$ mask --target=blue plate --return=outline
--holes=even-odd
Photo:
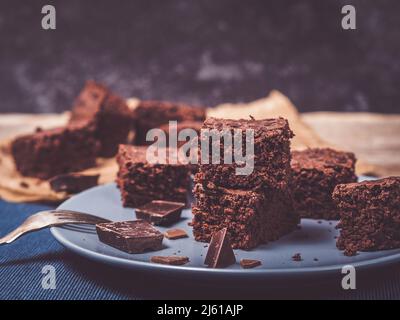
[[[392,250],[373,252],[363,252],[354,257],[347,257],[335,247],[335,238],[339,232],[335,229],[336,221],[320,221],[308,219],[303,219],[301,223],[301,229],[295,231],[277,241],[262,245],[251,251],[235,250],[237,263],[228,268],[222,269],[209,269],[203,263],[207,250],[206,244],[194,241],[191,229],[188,224],[191,219],[191,209],[183,210],[182,220],[173,226],[187,231],[189,238],[174,240],[163,239],[164,248],[159,251],[140,254],[129,254],[102,243],[98,239],[94,226],[77,225],[51,228],[51,232],[56,239],[67,248],[80,255],[101,262],[140,271],[150,271],[156,273],[166,273],[171,276],[187,276],[191,278],[246,279],[260,280],[265,279],[275,280],[308,276],[326,276],[336,274],[341,274],[341,270],[344,265],[352,265],[358,269],[362,269],[380,266],[400,260],[400,250]],[[75,196],[64,202],[59,208],[86,212],[115,221],[131,220],[135,219],[134,209],[123,208],[118,190],[114,184],[109,184],[90,189]],[[189,256],[190,262],[183,266],[173,266],[156,264],[149,262],[151,255],[175,255]],[[262,265],[253,269],[242,269],[238,262],[243,258],[262,260]],[[299,262],[292,261],[292,255],[300,253],[303,260]],[[169,228],[158,227],[162,233]]]

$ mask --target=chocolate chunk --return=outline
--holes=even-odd
[[[189,262],[189,258],[185,256],[153,256],[150,261],[154,263],[162,264],[175,265],[183,265]]]
[[[51,189],[57,192],[66,192],[72,194],[77,193],[95,186],[98,184],[99,175],[86,175],[74,173],[69,174],[65,174],[56,176],[49,180],[49,182]]]
[[[249,259],[241,259],[240,263],[241,267],[245,269],[252,268],[259,266],[262,264],[261,261],[257,260]]]
[[[236,261],[234,253],[232,249],[231,244],[229,237],[227,233],[227,228],[225,228],[213,234],[206,257],[204,263],[211,268],[223,268],[231,265],[235,263]]]
[[[27,182],[23,181],[21,181],[20,184],[21,187],[24,188],[29,188],[29,184]]]
[[[163,234],[146,221],[140,220],[133,221],[116,222],[106,223],[101,223],[96,225],[96,230],[100,241],[123,251],[130,253],[139,253],[152,250],[159,250],[162,246]]]
[[[174,202],[159,200],[155,200],[135,209],[137,219],[142,219],[152,223],[156,225],[166,225],[171,224],[179,220],[181,215],[182,210],[186,204],[179,202]]]
[[[172,240],[181,238],[185,238],[189,236],[187,234],[184,230],[180,229],[170,229],[165,232],[165,237]]]
[[[292,258],[293,261],[298,262],[302,261],[302,257],[300,253],[297,253],[293,255]]]

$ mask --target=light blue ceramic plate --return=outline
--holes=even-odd
[[[216,277],[222,279],[232,278],[239,279],[276,279],[310,276],[325,276],[335,274],[340,274],[343,266],[350,264],[359,269],[382,266],[400,260],[400,250],[393,250],[374,252],[364,252],[354,257],[347,257],[335,247],[335,238],[338,234],[335,221],[320,221],[308,219],[302,219],[301,228],[275,242],[260,246],[251,251],[235,250],[237,261],[235,265],[225,269],[209,269],[203,263],[207,250],[205,244],[194,241],[191,229],[187,224],[191,219],[191,209],[186,209],[183,214],[181,221],[173,226],[186,230],[190,237],[185,239],[171,240],[163,239],[164,248],[159,251],[140,254],[129,254],[99,242],[94,226],[77,226],[55,227],[51,229],[52,234],[63,245],[74,252],[85,257],[102,262],[139,271],[150,271],[156,273],[166,273],[172,276],[185,276],[210,279]],[[131,220],[135,218],[134,210],[122,207],[119,192],[114,183],[90,189],[75,196],[64,202],[59,208],[86,212],[115,221]],[[183,266],[172,266],[149,263],[150,257],[154,255],[175,255],[189,256],[190,262]],[[262,261],[262,265],[253,269],[242,269],[238,263],[241,258],[257,259]],[[301,262],[292,261],[292,256],[296,253],[300,253],[303,259]],[[168,228],[158,227],[163,232]]]

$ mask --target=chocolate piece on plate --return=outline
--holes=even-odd
[[[177,265],[183,265],[189,262],[189,258],[185,256],[152,256],[150,260],[151,262],[160,264]]]
[[[227,233],[227,228],[224,228],[213,234],[206,257],[204,263],[211,268],[222,268],[227,267],[235,263],[236,261],[229,237]]]
[[[257,260],[249,259],[241,259],[240,264],[242,268],[247,269],[256,267],[261,265],[262,264],[261,261]]]
[[[136,218],[145,220],[156,225],[164,225],[171,224],[179,220],[182,210],[185,206],[185,203],[160,200],[154,200],[140,207],[135,209],[136,214]]]
[[[180,238],[184,238],[188,237],[188,234],[182,229],[170,229],[165,232],[165,237],[171,240],[180,239]]]
[[[49,180],[49,182],[51,189],[57,192],[66,192],[70,194],[78,193],[82,191],[90,188],[97,185],[98,181],[99,175],[87,175],[75,173],[65,174],[56,176]]]
[[[133,221],[116,222],[106,223],[101,223],[96,225],[96,230],[100,241],[123,251],[130,253],[140,253],[146,251],[159,250],[162,246],[163,234],[146,221],[140,220]]]

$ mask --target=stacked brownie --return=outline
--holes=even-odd
[[[400,248],[400,177],[390,177],[385,179],[338,185],[333,192],[333,198],[340,213],[340,222],[338,226],[340,229],[340,235],[336,246],[341,250],[345,250],[345,255],[354,255],[359,251],[370,251],[397,248]]]
[[[293,134],[284,118],[260,120],[227,120],[211,118],[205,121],[203,129],[215,129],[219,131],[227,130],[233,133],[235,129],[242,129],[243,149],[245,151],[245,130],[252,130],[254,134],[254,169],[250,175],[237,175],[235,171],[239,164],[200,164],[198,173],[196,174],[194,192],[196,203],[193,207],[193,231],[195,239],[199,241],[209,242],[213,233],[226,227],[234,248],[251,249],[262,243],[277,239],[296,228],[299,221],[298,216],[293,214],[289,189],[290,171],[290,139]],[[200,139],[202,143],[210,143],[203,134]],[[223,155],[223,140],[217,143]]]
[[[119,143],[126,143],[127,139],[132,123],[132,114],[124,100],[113,93],[106,87],[93,81],[88,81],[77,98],[72,109],[70,123],[81,123],[89,127],[90,126],[94,128],[95,138],[100,142],[99,156],[106,157],[111,157],[115,155],[118,149]]]
[[[149,143],[146,140],[146,135],[149,130],[156,128],[160,128],[166,132],[168,131],[168,121],[178,121],[178,134],[181,129],[191,128],[197,131],[205,119],[205,108],[190,106],[185,104],[162,101],[141,101],[134,111],[134,124],[136,131],[135,140],[135,144],[140,145],[145,145]]]
[[[291,164],[293,175],[292,184],[293,202],[294,208],[301,217],[308,218],[334,220],[339,219],[339,213],[331,198],[332,193],[336,185],[341,184],[354,182],[358,181],[355,172],[355,164],[356,160],[353,153],[343,152],[327,148],[315,148],[302,151],[293,151]]]
[[[166,161],[148,161],[146,154],[148,147],[120,145],[117,157],[119,168],[116,181],[121,193],[123,204],[126,207],[137,207],[154,200],[166,200],[187,203],[187,191],[189,187],[189,180],[188,169],[186,165],[178,163],[171,163],[167,157]],[[169,148],[166,153],[168,155],[170,151]]]

